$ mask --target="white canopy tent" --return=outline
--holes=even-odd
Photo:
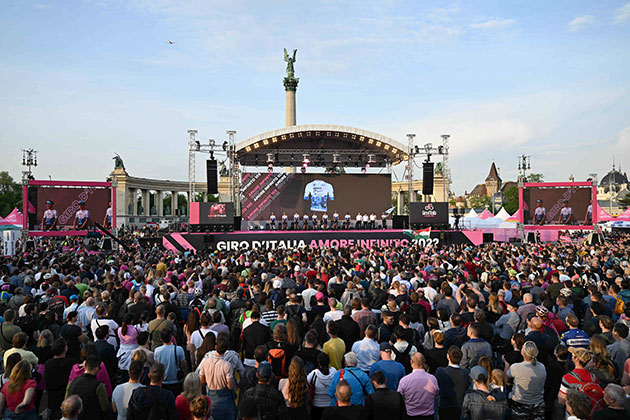
[[[505,220],[511,217],[511,215],[506,211],[504,207],[503,206],[495,216],[495,218],[498,218],[502,220]]]

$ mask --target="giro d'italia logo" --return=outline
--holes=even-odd
[[[437,216],[437,212],[434,208],[433,204],[432,203],[428,203],[424,208],[422,211],[422,216],[425,217],[435,217]]]

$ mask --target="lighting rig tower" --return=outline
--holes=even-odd
[[[24,184],[28,182],[28,180],[33,179],[32,172],[32,167],[37,167],[37,151],[33,149],[22,149],[23,155],[22,165],[28,169],[23,171],[22,172],[22,181]]]
[[[408,181],[409,202],[415,202],[415,195],[413,192],[413,170],[415,163],[415,157],[421,155],[426,156],[425,162],[431,162],[431,155],[441,155],[443,158],[443,172],[445,187],[446,200],[448,201],[448,196],[450,189],[450,169],[447,167],[448,163],[448,156],[449,150],[448,139],[451,135],[442,135],[442,144],[436,147],[433,146],[433,143],[427,143],[421,148],[414,143],[415,134],[407,134],[408,140],[408,157],[406,171],[406,177]]]
[[[408,142],[408,156],[407,169],[408,185],[409,203],[415,202],[415,199],[413,189],[413,177],[414,155],[414,142],[415,134],[407,134]]]
[[[240,183],[240,173],[236,159],[235,142],[235,137],[236,131],[232,130],[225,131],[229,138],[220,145],[217,144],[214,139],[209,139],[207,144],[201,144],[197,139],[197,130],[188,130],[189,140],[188,144],[189,148],[189,204],[194,201],[196,193],[196,152],[208,153],[210,159],[214,159],[214,152],[218,154],[222,153],[226,154],[229,165],[228,171],[229,181],[229,190],[230,198],[233,202],[235,207],[235,214],[240,215],[240,193],[239,189]]]
[[[441,135],[443,152],[442,156],[443,160],[443,179],[444,193],[445,201],[449,202],[450,196],[450,186],[452,181],[451,178],[451,172],[449,164],[449,147],[450,149],[449,141],[450,135],[446,134]]]
[[[530,156],[526,155],[518,156],[518,185],[519,189],[524,188],[524,184],[526,181],[526,171],[531,170],[530,160]],[[518,228],[521,239],[524,242],[526,238],[525,234],[524,225],[525,220],[523,220],[522,223],[518,223]],[[524,210],[519,208],[519,210],[524,219]]]

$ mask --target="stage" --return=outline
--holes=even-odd
[[[422,246],[435,245],[439,246],[456,244],[479,245],[484,242],[484,236],[482,231],[473,231],[437,230],[431,231],[429,239],[414,239],[411,231],[406,230],[388,229],[386,230],[333,230],[301,231],[241,231],[225,233],[173,233],[162,238],[162,243],[165,248],[176,252],[193,251],[208,249],[223,251],[258,249],[283,249],[297,247],[305,247],[320,248],[324,247],[341,248],[358,246],[367,248],[407,246],[415,242]]]

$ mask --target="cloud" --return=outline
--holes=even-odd
[[[577,17],[571,21],[567,25],[567,31],[574,32],[582,30],[589,26],[594,25],[595,21],[594,17],[589,15],[586,15]]]
[[[470,24],[470,27],[474,29],[486,30],[501,29],[507,28],[512,26],[516,24],[516,19],[501,19],[493,18],[495,19],[490,19],[484,22],[477,23],[473,24]]]
[[[630,21],[630,3],[628,3],[623,6],[617,9],[614,14],[614,23],[620,24],[623,23]]]

